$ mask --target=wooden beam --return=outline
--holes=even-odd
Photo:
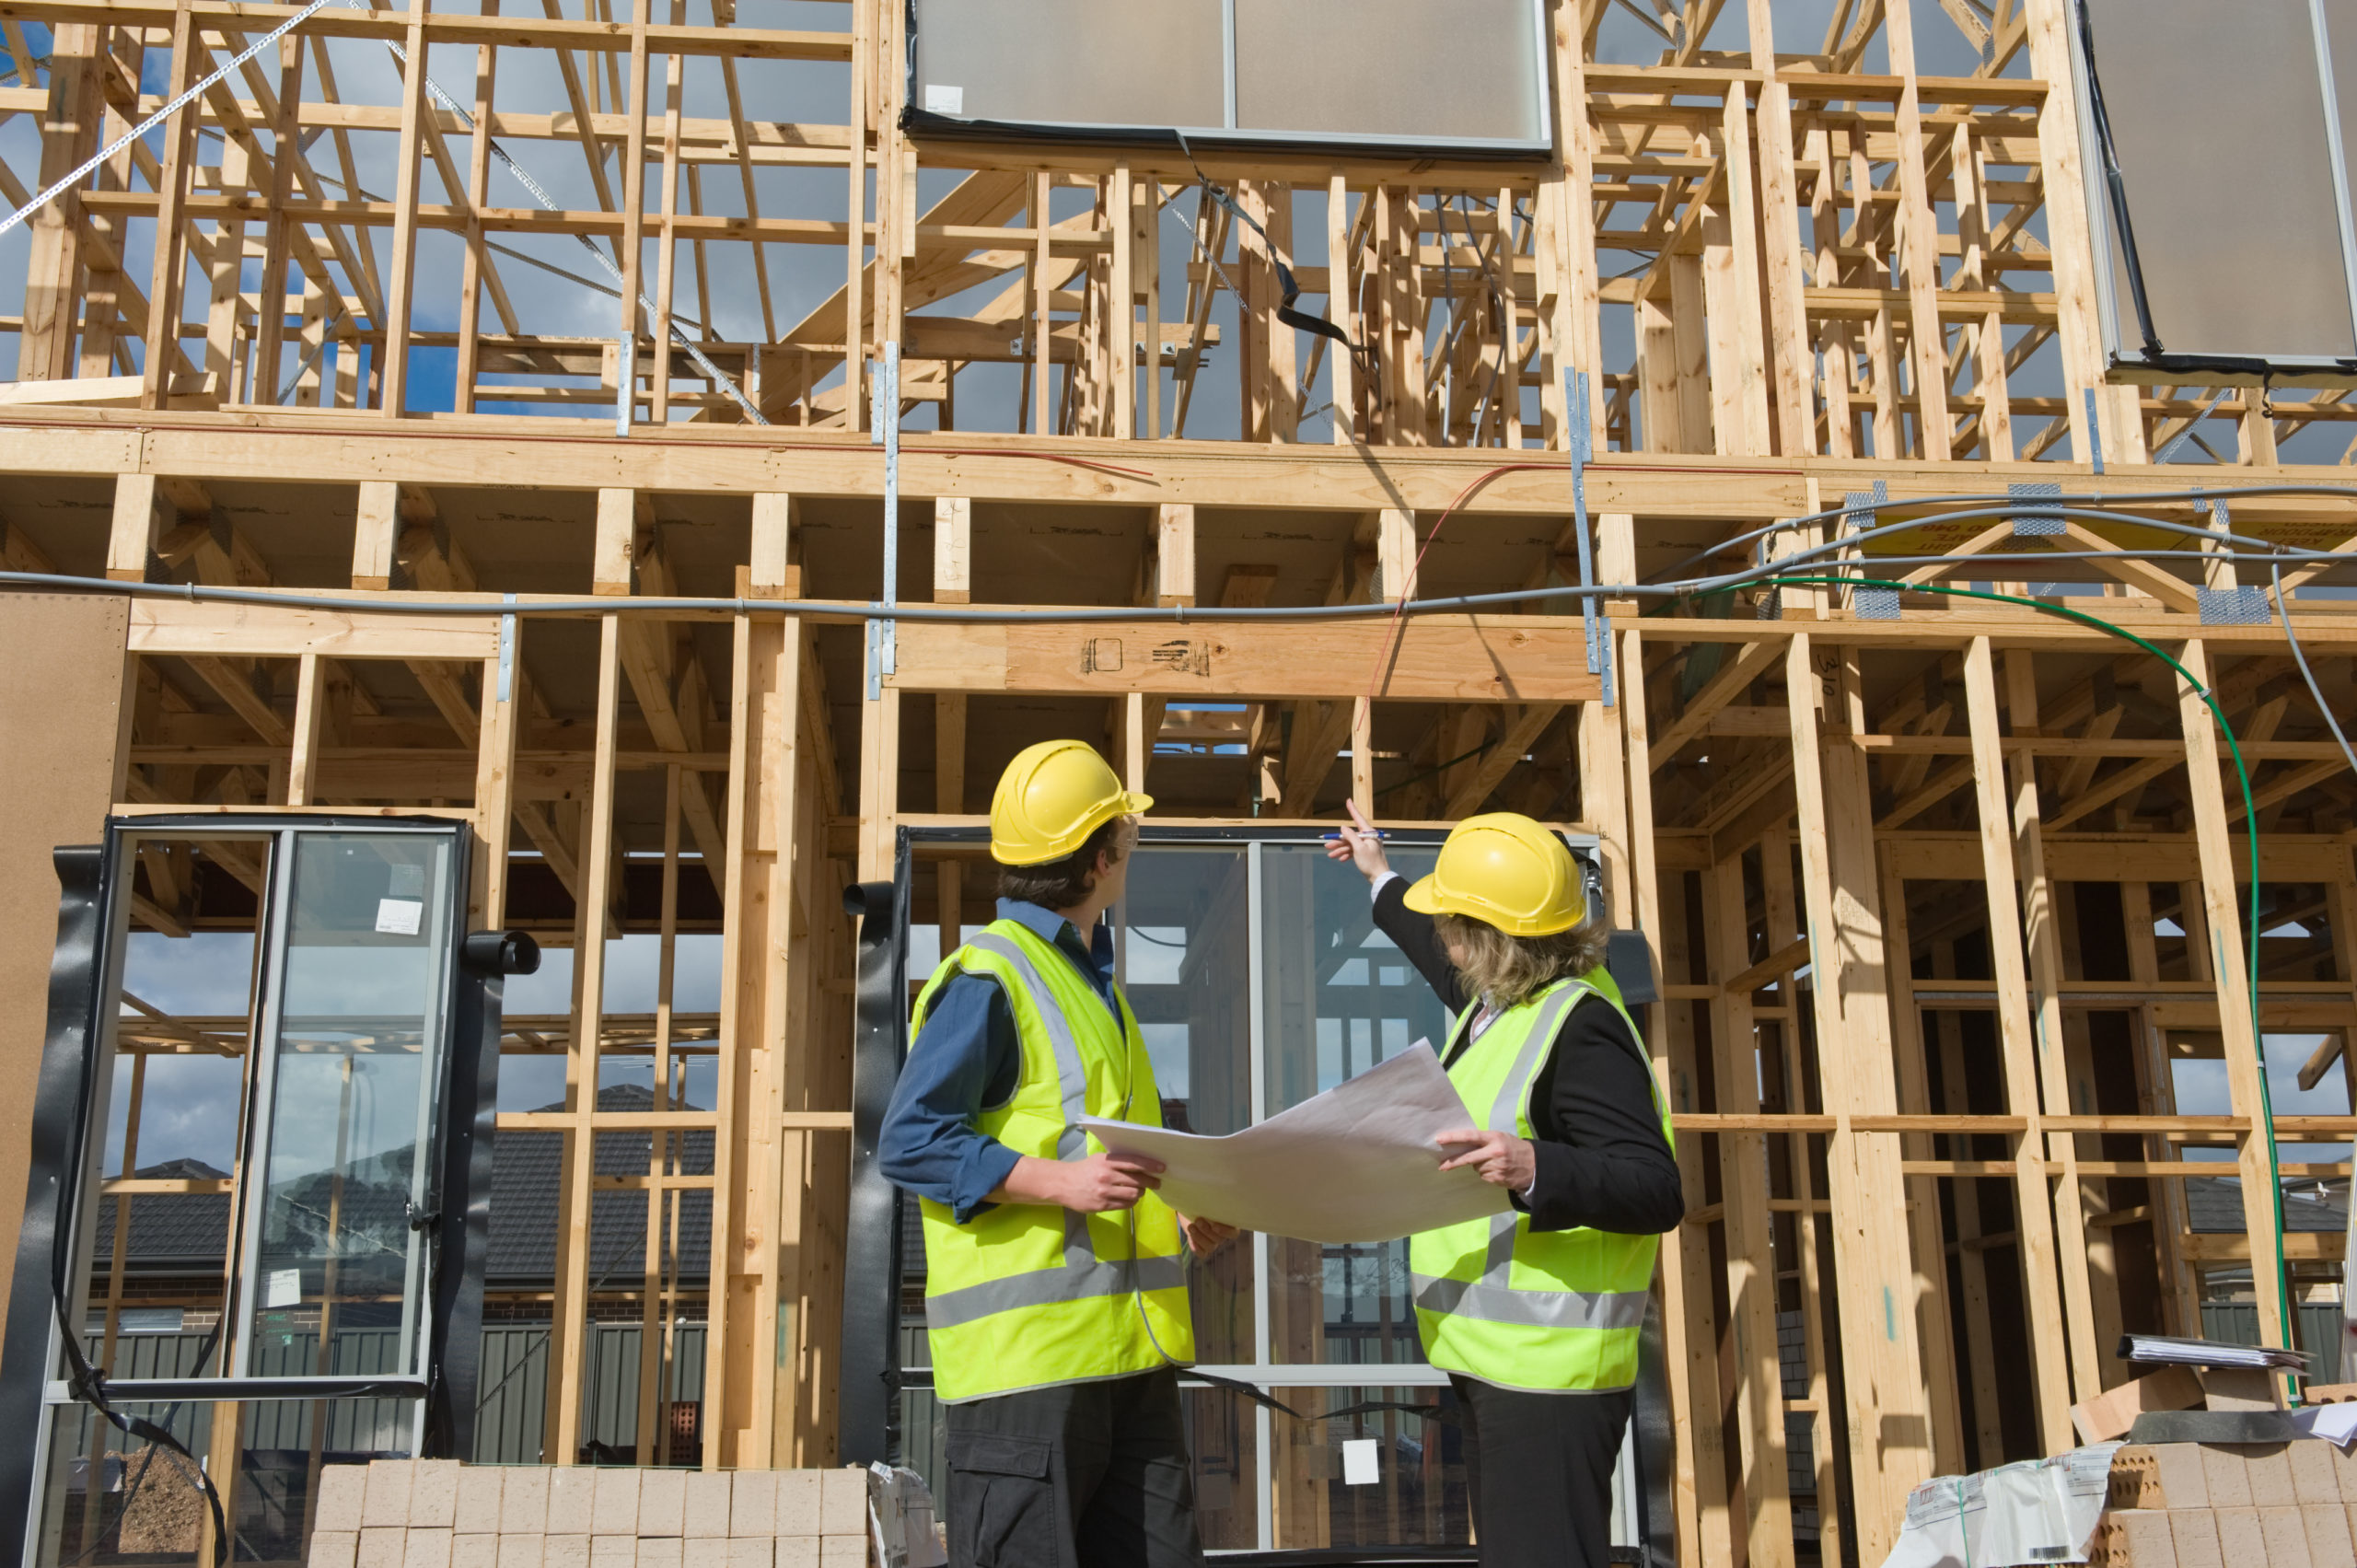
[[[1521,618],[1511,621],[1433,615],[1409,618],[1397,628],[1382,619],[1179,628],[1164,621],[988,625],[903,621],[899,624],[897,668],[887,682],[908,691],[1030,691],[1109,696],[1134,689],[1172,698],[1259,697],[1273,691],[1303,698],[1343,700],[1373,693],[1377,701],[1581,703],[1601,696],[1600,678],[1586,672],[1582,632],[1575,618]]]
[[[1713,678],[1696,692],[1677,719],[1665,726],[1652,753],[1655,769],[1671,760],[1678,750],[1704,733],[1713,716],[1747,689],[1776,662],[1782,651],[1771,640],[1742,645]]]
[[[1452,820],[1475,814],[1563,710],[1563,703],[1531,703],[1511,713],[1503,732],[1487,751],[1470,764],[1471,772],[1450,794],[1440,815]]]

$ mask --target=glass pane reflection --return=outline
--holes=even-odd
[[[1236,847],[1191,848],[1148,846],[1132,877],[1120,915],[1120,981],[1152,1058],[1166,1126],[1213,1135],[1236,1132],[1250,1124],[1250,967],[1249,874],[1248,852]],[[1252,1361],[1253,1260],[1250,1246],[1232,1244],[1190,1269],[1198,1360],[1217,1365]]]
[[[1271,1113],[1322,1093],[1426,1040],[1437,1051],[1445,1043],[1448,1019],[1437,998],[1397,947],[1375,926],[1367,884],[1351,865],[1329,860],[1318,845],[1268,844],[1262,850],[1260,909],[1267,1106]],[[1405,1240],[1347,1249],[1273,1237],[1267,1242],[1271,1266],[1270,1363],[1355,1365],[1422,1362],[1408,1297]],[[1435,850],[1400,846],[1389,851],[1394,868],[1411,879],[1429,870]]]
[[[164,1426],[204,1462],[224,1494],[236,1540],[236,1561],[300,1563],[323,1467],[411,1457],[417,1402],[392,1399],[323,1401],[180,1402],[118,1406]],[[209,1510],[181,1455],[124,1436],[85,1406],[52,1407],[47,1483],[41,1491],[44,1513],[32,1561],[37,1568],[89,1568],[93,1565],[137,1563],[145,1568],[199,1568],[211,1563]]]
[[[1463,1545],[1469,1540],[1469,1511],[1462,1439],[1453,1391],[1442,1387],[1382,1388],[1277,1388],[1274,1396],[1306,1419],[1274,1414],[1273,1520],[1278,1549],[1314,1550]]]
[[[450,841],[442,837],[318,833],[297,841],[271,1094],[268,1182],[253,1242],[244,1375],[282,1376],[343,1371],[348,1336],[391,1336],[389,1344],[348,1347],[390,1370],[416,1365],[422,1248],[411,1217],[424,1207],[434,1079],[427,1065],[438,1050],[448,950]],[[311,1345],[311,1366],[294,1365],[296,1343]]]
[[[1182,1386],[1181,1397],[1192,1464],[1197,1519],[1202,1546],[1207,1551],[1250,1549],[1260,1545],[1257,1504],[1259,1426],[1256,1405],[1231,1389]]]

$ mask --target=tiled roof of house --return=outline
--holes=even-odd
[[[562,1134],[510,1131],[495,1137],[486,1283],[494,1288],[545,1288],[552,1280],[562,1199]],[[228,1196],[210,1194],[147,1194],[134,1197],[127,1261],[134,1275],[216,1273],[224,1265],[230,1218]],[[593,1285],[627,1283],[644,1266],[647,1203],[642,1191],[593,1193],[588,1274]],[[339,1224],[345,1229],[380,1237],[396,1234],[405,1225],[406,1157],[384,1160],[383,1180],[372,1180],[366,1162],[348,1174],[340,1196]],[[711,1200],[707,1191],[679,1193],[679,1278],[699,1284],[709,1275]],[[598,1133],[596,1169],[599,1175],[646,1175],[655,1133],[633,1131]],[[678,1134],[677,1174],[712,1173],[714,1134],[708,1130]],[[331,1195],[325,1174],[293,1183],[287,1195],[323,1225]],[[652,1109],[652,1091],[640,1086],[611,1086],[598,1094],[600,1110],[625,1112]],[[196,1160],[174,1160],[139,1168],[138,1178],[219,1179],[226,1174]],[[101,1198],[93,1256],[102,1271],[113,1254],[116,1198]]]

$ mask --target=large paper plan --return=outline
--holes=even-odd
[[[1324,1243],[1363,1243],[1390,1239],[1505,1210],[1506,1194],[1469,1168],[1442,1172],[1438,1133],[1481,1124],[1460,1099],[1428,1043],[1421,1040],[1404,1053],[1238,1133],[1212,1137],[1088,1117],[1079,1123],[1112,1151],[1147,1156],[1166,1165],[1159,1194],[1179,1212],[1259,1232]]]

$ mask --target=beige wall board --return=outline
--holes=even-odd
[[[49,964],[56,935],[57,884],[51,855],[58,845],[97,842],[115,788],[127,621],[124,601],[97,597],[12,597],[0,600],[0,665],[11,677],[0,685],[0,736],[41,736],[41,744],[0,746],[0,879],[12,891],[0,916],[0,1248],[14,1257],[27,1178],[32,1093],[45,1032]],[[0,1281],[0,1309],[5,1309],[6,1283]]]

